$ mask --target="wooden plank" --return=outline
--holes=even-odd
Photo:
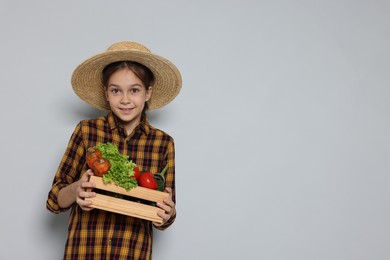
[[[162,222],[162,218],[157,215],[157,213],[160,209],[160,208],[135,202],[125,200],[101,194],[96,194],[97,197],[85,199],[92,202],[92,207],[95,208],[112,212],[125,215],[134,217],[148,220],[153,221],[160,223]]]
[[[108,191],[124,195],[133,197],[150,201],[155,202],[163,201],[163,199],[168,198],[169,194],[165,192],[158,191],[142,187],[138,187],[131,189],[128,191],[125,189],[114,184],[104,184],[102,178],[100,177],[95,176],[91,176],[90,181],[95,183],[96,184],[96,188],[99,189]]]
[[[148,220],[153,221],[160,223],[162,222],[162,218],[160,218],[156,213],[161,209],[155,206],[147,205],[142,203],[130,201],[114,197],[101,194],[97,192],[96,197],[85,199],[92,202],[92,207],[95,208],[112,212],[125,215]],[[149,189],[141,187],[137,187],[132,189],[128,191],[125,189],[114,184],[104,184],[104,183],[101,177],[91,176],[90,181],[96,183],[96,189],[104,190],[115,193],[133,197],[154,202],[158,202],[164,199],[169,197],[169,193]]]

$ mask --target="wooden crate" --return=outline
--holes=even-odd
[[[92,207],[99,209],[117,213],[148,220],[153,221],[160,223],[162,222],[162,218],[157,215],[157,212],[162,209],[157,207],[141,203],[118,198],[110,196],[97,193],[96,196],[97,197],[85,199],[92,202]],[[114,184],[104,184],[102,178],[95,176],[91,176],[90,181],[96,184],[96,189],[107,191],[144,200],[152,202],[156,202],[163,201],[163,199],[168,198],[169,194],[167,193],[141,187],[138,187],[131,189],[128,191],[125,189]]]

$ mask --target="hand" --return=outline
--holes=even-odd
[[[93,175],[93,171],[89,169],[82,176],[77,183],[76,190],[76,202],[83,210],[88,211],[92,210],[93,208],[91,207],[92,203],[91,201],[85,200],[85,198],[91,198],[96,196],[95,192],[90,191],[91,188],[95,188],[95,184],[93,182],[89,182],[89,177]]]
[[[163,210],[158,211],[157,214],[158,216],[162,218],[162,223],[154,222],[153,223],[154,226],[159,227],[157,226],[161,226],[164,224],[174,215],[175,211],[175,204],[172,199],[172,189],[170,188],[165,188],[165,191],[169,193],[169,196],[161,202],[157,202],[157,206]]]

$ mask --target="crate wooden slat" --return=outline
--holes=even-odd
[[[161,223],[162,219],[157,214],[159,208],[153,206],[147,205],[140,203],[129,201],[100,194],[96,194],[97,197],[86,199],[92,201],[92,207],[95,208],[125,215],[139,218],[157,222]]]
[[[120,194],[129,196],[154,202],[162,201],[163,199],[168,198],[169,194],[165,192],[162,192],[138,186],[138,187],[131,189],[128,191],[125,189],[114,184],[104,184],[104,183],[101,177],[94,176],[90,176],[90,181],[95,183],[97,189],[100,189]]]
[[[161,223],[162,219],[156,214],[160,209],[160,208],[153,206],[131,201],[126,200],[105,195],[97,193],[96,197],[86,199],[92,202],[92,207],[108,211],[126,215],[139,218],[157,222]],[[132,188],[128,191],[125,189],[114,184],[104,184],[102,178],[95,176],[91,176],[90,181],[96,183],[96,189],[98,189],[116,193],[136,198],[153,202],[161,201],[170,195],[167,193],[141,187]]]

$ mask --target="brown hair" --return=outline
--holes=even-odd
[[[108,86],[108,82],[112,74],[121,69],[126,68],[130,70],[140,79],[144,86],[147,91],[150,86],[153,86],[155,79],[155,78],[151,70],[145,66],[139,63],[131,61],[118,61],[120,62],[115,62],[108,65],[103,69],[102,74],[102,81],[103,85],[107,88]],[[143,111],[142,110],[143,116],[145,113],[148,109],[148,104],[146,101]]]

